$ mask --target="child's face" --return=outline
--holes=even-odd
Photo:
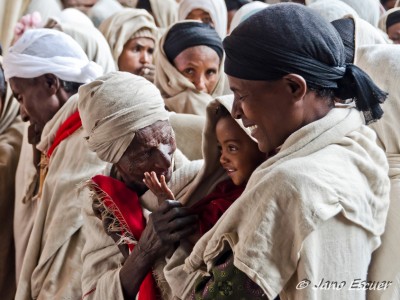
[[[218,120],[216,127],[216,134],[218,142],[221,148],[221,153],[220,162],[224,169],[225,169],[235,185],[240,185],[247,182],[255,168],[265,159],[265,154],[259,151],[257,144],[252,140],[250,138],[236,122],[232,117],[226,116]]]

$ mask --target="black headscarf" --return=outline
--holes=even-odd
[[[218,55],[221,61],[223,54],[223,50],[222,41],[218,34],[213,27],[207,24],[193,21],[194,22],[187,22],[177,23],[171,27],[165,40],[164,45],[164,51],[169,61],[173,64],[173,60],[184,50],[191,47],[204,45],[209,47],[215,51]]]
[[[386,29],[387,29],[391,26],[395,24],[400,23],[400,12],[399,10],[395,10],[395,11],[391,13],[387,16],[386,23]]]
[[[225,71],[228,75],[247,80],[276,80],[288,74],[293,73],[301,75],[306,81],[309,88],[318,88],[333,89],[338,98],[344,100],[351,98],[355,99],[357,108],[363,112],[367,123],[373,122],[381,117],[383,112],[379,104],[385,100],[387,95],[376,86],[367,74],[353,64],[346,63],[344,46],[340,36],[333,26],[307,7],[297,4],[283,3],[270,6],[253,15],[240,24],[223,42],[226,55],[225,64]]]
[[[345,19],[340,19],[332,21],[331,23],[335,28],[338,32],[341,38],[345,48],[345,59],[346,63],[353,63],[354,61],[355,47],[355,26],[354,19],[352,18],[343,18]]]

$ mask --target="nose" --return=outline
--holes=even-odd
[[[220,162],[221,165],[223,165],[228,162],[228,159],[224,153],[224,151],[221,151]]]
[[[232,111],[231,113],[232,117],[236,119],[240,119],[242,118],[243,112],[241,106],[240,101],[235,98],[232,106]]]
[[[151,63],[151,55],[145,50],[144,50],[141,52],[140,61],[142,64],[147,64]]]
[[[29,121],[29,116],[26,111],[26,110],[22,104],[20,104],[20,108],[19,109],[22,120],[25,122]]]
[[[156,168],[163,169],[163,170],[167,169],[171,166],[172,160],[172,156],[169,151],[170,149],[169,145],[161,144],[158,148],[156,160],[155,165]]]
[[[194,78],[193,83],[198,91],[203,92],[209,93],[208,92],[206,85],[206,80],[204,76],[203,75],[199,75],[195,77]]]

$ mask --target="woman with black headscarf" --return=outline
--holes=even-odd
[[[389,201],[389,187],[387,159],[375,142],[376,136],[363,122],[371,123],[383,116],[380,106],[387,94],[380,90],[362,70],[351,64],[346,64],[343,43],[333,26],[306,7],[296,4],[276,4],[258,12],[240,24],[223,42],[226,55],[225,68],[231,88],[235,96],[232,115],[242,119],[244,126],[250,128],[260,150],[270,154],[269,158],[253,172],[243,193],[225,213],[214,227],[199,240],[183,266],[170,266],[168,280],[177,298],[186,299],[191,295],[199,299],[208,299],[209,291],[217,290],[231,299],[237,299],[237,278],[247,275],[238,282],[249,292],[247,299],[267,298],[272,300],[279,295],[281,299],[365,299],[365,288],[376,288],[382,281],[366,284],[367,272],[372,252],[380,245],[380,237],[384,230]],[[355,99],[355,107],[343,105],[336,107],[335,102]],[[248,279],[258,286],[258,290],[248,283]],[[364,120],[358,110],[364,113]]]
[[[222,42],[216,31],[210,25],[195,21],[181,21],[170,27],[160,40],[155,56],[156,66],[157,71],[155,80],[155,84],[160,90],[168,109],[173,112],[201,115],[205,116],[207,104],[215,97],[222,95],[224,87],[223,62],[223,51]]]

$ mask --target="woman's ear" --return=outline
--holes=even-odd
[[[287,84],[293,97],[293,100],[296,101],[303,99],[303,98],[307,91],[307,84],[305,80],[302,76],[295,74],[288,74],[283,77]]]
[[[56,94],[60,87],[61,82],[60,81],[55,75],[51,74],[44,74],[43,77],[44,82],[45,86],[48,91],[50,95],[52,95]]]

